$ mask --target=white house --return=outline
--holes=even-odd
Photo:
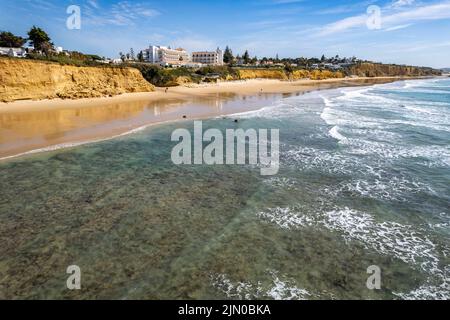
[[[21,58],[26,57],[27,53],[25,49],[23,48],[14,48],[4,47],[0,47],[0,55],[8,56],[12,57],[16,57]]]

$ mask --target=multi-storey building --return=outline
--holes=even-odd
[[[183,65],[189,63],[190,59],[189,54],[185,50],[180,48],[176,49],[171,49],[167,47],[161,46],[151,46],[147,49],[143,50],[144,60],[151,63],[163,65]]]
[[[218,48],[216,51],[208,52],[209,51],[197,52],[193,52],[192,55],[192,61],[196,63],[200,63],[208,65],[223,65],[223,51]]]

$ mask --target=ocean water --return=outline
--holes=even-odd
[[[178,127],[193,129],[192,121],[157,126],[117,139],[29,156],[0,163],[0,298],[143,299],[450,299],[450,79],[431,79],[404,81],[367,87],[336,89],[280,98],[260,110],[203,121],[204,130],[211,128],[280,128],[281,170],[276,176],[263,177],[256,166],[174,166],[170,160],[172,131]],[[66,267],[74,264],[82,268],[81,291],[69,291],[66,287]],[[369,290],[366,285],[368,267],[374,265],[381,269],[381,290]]]

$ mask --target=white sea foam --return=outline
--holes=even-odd
[[[293,115],[298,115],[305,112],[304,108],[295,104],[290,103],[286,100],[282,100],[277,102],[272,105],[268,106],[255,110],[237,113],[230,115],[230,116],[241,119],[260,118],[275,120],[279,120],[291,117]]]
[[[361,115],[356,115],[348,111],[343,110],[339,109],[328,108],[324,108],[321,114],[321,118],[330,126],[334,126],[338,125],[353,128],[380,128],[380,123],[378,119],[369,117],[365,117]]]
[[[424,271],[434,273],[438,268],[439,259],[435,251],[436,247],[434,243],[426,236],[411,226],[387,221],[379,223],[371,215],[347,208],[334,210],[325,213],[325,219],[323,224],[326,228],[340,232],[347,241],[358,241],[364,244],[365,246],[385,255],[392,255],[407,263],[414,265],[419,264]]]
[[[288,119],[292,117],[311,112],[313,110],[317,110],[321,104],[321,99],[317,96],[317,92],[304,95],[280,99],[272,104],[255,110],[241,112],[230,115],[231,116],[242,119],[259,118],[275,120]]]
[[[337,196],[346,193],[355,193],[368,198],[383,200],[407,201],[416,195],[417,193],[422,192],[435,195],[436,193],[429,185],[419,182],[407,179],[406,177],[398,176],[393,177],[377,178],[369,180],[355,179],[349,182],[341,182],[338,186],[334,186],[325,188],[325,192]]]
[[[401,134],[394,132],[390,131],[387,129],[365,128],[344,128],[343,131],[347,133],[348,132],[351,136],[366,137],[371,140],[374,141],[390,142],[401,141],[402,137]]]
[[[394,292],[394,296],[395,295],[404,300],[450,300],[450,266],[447,265],[444,269],[439,271],[436,275],[435,279],[429,279],[426,283],[415,289],[409,292],[405,293],[398,293]]]
[[[364,245],[367,249],[371,249],[383,255],[391,255],[405,262],[414,266],[420,266],[423,271],[430,273],[439,272],[438,264],[439,260],[435,251],[437,246],[426,236],[422,232],[409,225],[403,225],[396,222],[387,221],[383,222],[378,222],[369,214],[346,208],[325,211],[316,213],[312,212],[301,212],[302,208],[272,208],[259,213],[256,215],[265,221],[275,224],[284,229],[293,229],[314,227],[315,228],[325,228],[331,231],[338,232],[348,242],[358,242]]]
[[[288,189],[296,189],[297,183],[295,180],[283,177],[275,177],[273,178],[272,178],[264,180],[264,183],[272,187],[279,188]]]
[[[267,106],[260,109],[236,113],[229,115],[232,117],[243,119],[250,118],[262,117],[266,116],[271,113],[274,109],[281,107],[281,104],[277,104],[275,105]],[[215,118],[221,118],[224,116],[219,116]]]
[[[311,217],[295,212],[290,208],[281,208],[277,207],[279,208],[268,209],[264,211],[258,213],[257,216],[265,220],[276,224],[280,227],[286,229],[301,227],[307,227],[315,225],[315,220]]]
[[[348,244],[356,242],[361,244],[368,250],[373,250],[383,255],[393,256],[412,266],[421,270],[428,275],[426,282],[418,288],[406,293],[392,292],[401,299],[437,299],[446,300],[450,298],[450,266],[441,267],[436,245],[421,229],[391,221],[378,222],[369,214],[348,208],[344,208],[332,210],[327,210],[317,213],[310,212],[301,207],[274,208],[266,210],[257,214],[262,220],[276,225],[281,228],[293,230],[305,228],[322,228],[339,233]],[[444,251],[449,251],[449,247],[444,247]]]
[[[334,126],[331,130],[330,128],[329,134],[334,138],[340,142],[343,143],[347,142],[347,138],[340,133],[339,130],[340,129],[339,126]]]
[[[214,287],[224,293],[228,298],[232,298],[242,300],[248,300],[257,299],[261,294],[261,283],[253,284],[251,282],[247,282],[231,281],[226,274],[219,274],[211,276],[212,283]]]
[[[409,201],[419,193],[425,193],[429,195],[437,195],[436,191],[429,185],[401,175],[397,176],[390,176],[381,172],[380,169],[376,170],[371,167],[367,167],[367,178],[353,179],[350,181],[340,182],[339,184],[327,186],[319,192],[335,197],[338,197],[344,194],[358,195],[363,197],[381,200],[394,201]],[[293,179],[276,177],[264,181],[264,183],[273,188],[280,188],[284,190],[299,190],[302,185]],[[432,226],[438,228],[448,227],[450,223],[439,223]],[[264,212],[266,216],[283,213],[281,212],[270,212]],[[290,221],[291,215],[285,215]],[[299,217],[299,219],[304,219],[304,217]]]
[[[272,272],[273,285],[266,293],[266,295],[275,300],[305,300],[309,297],[311,297],[311,293],[305,289],[299,288],[296,286],[294,281],[290,280],[281,280],[276,272]]]
[[[335,106],[335,103],[329,98],[324,96],[320,96],[322,99],[324,103],[327,108],[330,108]]]
[[[366,88],[364,89],[351,89],[343,91],[341,95],[333,98],[327,97],[323,97],[325,107],[322,114],[322,119],[328,124],[333,126],[338,125],[353,128],[363,127],[372,128],[388,127],[394,125],[406,125],[450,132],[450,116],[448,104],[443,102],[413,100],[406,98],[402,98],[398,95],[393,96],[386,93],[381,94],[374,88]],[[381,118],[373,112],[379,112],[388,111],[397,115],[397,118]],[[381,86],[384,90],[388,89],[399,88],[398,84]]]
[[[374,155],[382,158],[386,160],[405,158],[421,158],[426,159],[430,162],[429,166],[435,166],[450,167],[450,146],[440,146],[436,145],[420,146],[404,146],[398,145],[396,146],[392,144],[375,141],[371,141],[360,139],[347,139],[341,142],[349,146],[348,153],[359,155]]]
[[[429,285],[427,284],[415,289],[408,293],[393,293],[401,299],[406,300],[450,300],[450,282],[445,282],[439,285]]]
[[[375,155],[385,159],[416,158],[421,157],[429,160],[428,166],[450,166],[450,146],[434,145],[410,146],[404,139],[401,132],[394,132],[401,125],[413,126],[442,131],[450,132],[450,115],[434,109],[430,111],[425,108],[408,105],[399,107],[397,102],[395,106],[401,116],[397,119],[388,119],[380,118],[371,110],[361,115],[361,106],[352,106],[347,97],[339,97],[335,100],[342,99],[342,104],[337,104],[335,108],[325,107],[320,117],[331,127],[328,135],[339,141],[340,144],[348,146],[348,148],[340,151],[358,155]],[[374,104],[371,96],[364,104]],[[363,96],[363,92],[357,91],[356,96]],[[330,105],[329,99],[325,104]],[[387,107],[382,105],[380,110]]]
[[[441,144],[445,139],[445,134],[450,131],[450,109],[447,102],[412,100],[409,96],[401,97],[402,87],[409,87],[415,93],[417,83],[383,85],[380,91],[373,89],[353,89],[343,90],[340,97],[327,96],[322,99],[325,105],[321,117],[329,127],[328,135],[339,142],[339,148],[292,146],[283,149],[282,163],[304,170],[310,170],[328,173],[349,175],[353,179],[326,188],[325,193],[335,197],[344,193],[355,193],[365,197],[386,200],[408,201],[419,192],[438,196],[433,187],[417,179],[415,175],[401,169],[398,165],[405,164],[405,159],[414,163],[431,167],[450,167],[450,145]],[[437,231],[448,230],[448,220],[431,224],[423,224],[425,229],[391,221],[378,221],[369,214],[347,208],[323,209],[318,213],[310,212],[303,207],[271,208],[257,214],[264,221],[275,224],[284,229],[309,228],[324,228],[338,233],[348,242],[358,242],[368,249],[384,255],[391,255],[427,273],[431,279],[418,288],[408,293],[397,293],[400,298],[448,298],[449,291],[448,271],[443,270],[439,257],[450,255],[450,248],[435,245],[434,239],[426,232],[433,228]],[[426,139],[426,135],[438,135],[436,142],[417,144],[408,140],[413,135],[422,135]],[[419,85],[429,86],[428,79]],[[436,86],[429,93],[442,89]],[[393,164],[399,170],[389,170]]]
[[[302,170],[307,171],[312,170],[330,174],[351,175],[357,173],[364,174],[368,172],[376,172],[377,169],[357,157],[353,157],[340,152],[309,147],[294,147],[281,153],[281,164],[289,166],[293,166]],[[378,173],[382,174],[383,172]]]
[[[440,222],[436,223],[429,223],[428,226],[432,229],[436,230],[437,229],[450,230],[450,213],[446,212],[443,212],[439,214],[439,218]]]
[[[297,286],[295,281],[285,276],[280,276],[278,272],[269,270],[267,276],[270,280],[270,285],[265,285],[260,281],[256,282],[244,281],[233,281],[225,274],[218,274],[210,276],[214,287],[222,292],[229,298],[244,300],[249,300],[265,298],[276,300],[305,300],[313,296],[310,292]]]

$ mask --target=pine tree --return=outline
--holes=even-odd
[[[53,45],[50,38],[46,32],[40,28],[33,26],[28,33],[28,36],[31,43],[34,46],[35,50],[44,50],[42,51],[48,50],[53,48]]]
[[[125,54],[124,54],[121,52],[119,52],[120,60],[121,58],[122,62],[125,62],[126,58]]]
[[[249,64],[251,59],[249,54],[248,50],[246,50],[243,56],[244,64]]]
[[[139,62],[143,62],[144,60],[144,56],[143,51],[140,51],[137,56],[137,58]]]
[[[224,52],[224,54],[223,59],[224,63],[229,64],[233,63],[234,59],[234,57],[231,49],[227,46]]]

